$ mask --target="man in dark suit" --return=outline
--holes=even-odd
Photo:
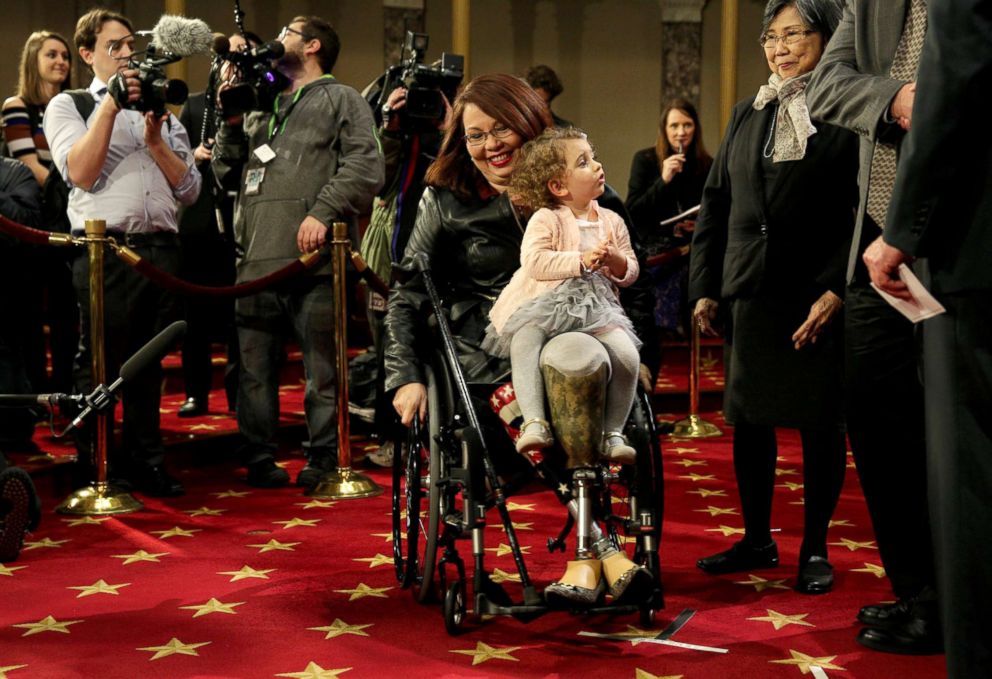
[[[864,255],[874,282],[882,289],[904,298],[908,293],[896,274],[898,265],[915,257],[926,257],[930,272],[930,288],[948,312],[924,323],[924,371],[931,500],[940,598],[949,678],[992,677],[992,643],[986,618],[992,607],[992,540],[988,539],[992,516],[988,495],[992,489],[992,334],[992,132],[986,113],[977,105],[992,89],[992,0],[933,0],[928,33],[919,70],[919,89],[928,93],[914,105],[912,128],[905,141],[883,241]]]
[[[879,238],[890,199],[899,145],[911,123],[917,66],[928,19],[925,0],[848,0],[841,22],[806,90],[812,118],[851,129],[861,136],[860,201],[848,272],[845,324],[848,434],[883,563],[898,600],[897,604],[865,606],[856,617],[867,626],[858,634],[858,642],[876,650],[904,653],[937,653],[941,648],[928,506],[923,391],[918,374],[918,349],[913,324],[887,305],[872,288],[861,256],[868,244]]]

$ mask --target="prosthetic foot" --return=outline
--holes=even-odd
[[[651,572],[643,566],[636,564],[627,557],[625,553],[616,549],[608,538],[604,537],[596,542],[593,548],[602,561],[604,579],[615,604],[620,605],[639,603],[645,600],[651,595],[654,584]]]
[[[587,607],[595,605],[605,595],[606,583],[601,577],[601,561],[594,558],[568,560],[565,572],[559,579],[546,587],[544,591],[545,600],[549,606],[554,608]]]

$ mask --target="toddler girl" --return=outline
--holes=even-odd
[[[603,440],[598,442],[601,455],[615,462],[633,463],[635,452],[621,433],[636,395],[639,360],[638,349],[641,344],[619,302],[616,287],[632,285],[638,275],[638,266],[623,218],[595,203],[604,190],[605,175],[584,133],[574,128],[551,128],[522,147],[509,189],[515,201],[536,210],[528,223],[521,247],[521,265],[492,307],[483,349],[493,355],[511,358],[513,387],[525,421],[515,447],[522,453],[550,446],[554,439],[544,411],[544,387],[539,365],[540,350],[548,339],[563,332],[578,331],[591,334],[603,344],[611,361],[611,376],[607,392]]]

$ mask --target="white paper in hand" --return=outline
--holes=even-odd
[[[934,298],[906,264],[900,264],[898,271],[900,280],[905,283],[913,299],[905,300],[895,297],[881,290],[874,283],[870,284],[880,295],[883,299],[914,323],[922,321],[945,312],[945,308]]]

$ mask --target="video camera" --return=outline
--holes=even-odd
[[[444,120],[446,110],[444,99],[452,101],[463,78],[464,70],[464,56],[444,53],[439,60],[429,65],[423,63],[429,40],[429,35],[407,31],[404,46],[404,53],[410,55],[400,63],[389,68],[379,80],[384,84],[373,104],[375,112],[390,113],[383,108],[390,93],[399,86],[407,90],[405,106],[397,111],[401,121],[401,129],[408,131],[420,131],[437,128],[438,123]]]
[[[137,78],[141,85],[141,95],[137,101],[129,102],[126,79],[119,73],[112,77],[108,85],[108,92],[121,107],[142,112],[153,111],[158,117],[165,114],[167,104],[182,105],[188,97],[188,86],[181,80],[168,78],[163,67],[184,57],[205,52],[210,48],[212,37],[209,27],[201,20],[168,15],[163,15],[151,31],[137,31],[136,36],[151,36],[152,40],[143,51],[132,54],[127,68],[138,70]]]
[[[281,42],[272,41],[245,51],[231,50],[229,41],[223,37],[218,37],[214,42],[213,48],[218,60],[231,64],[235,69],[230,86],[219,92],[220,105],[224,116],[236,116],[255,110],[271,110],[275,97],[288,86],[288,78],[272,66],[274,62],[284,55],[285,49]]]

